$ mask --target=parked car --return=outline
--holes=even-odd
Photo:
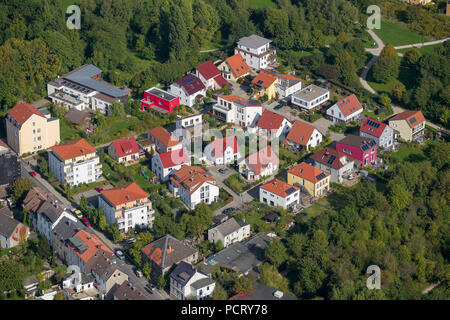
[[[227,167],[223,167],[218,170],[218,171],[222,174],[226,173],[229,169]]]
[[[33,177],[35,177],[37,175],[35,171],[29,171],[29,174]]]
[[[15,207],[15,204],[11,197],[8,197],[6,200],[8,204],[9,207],[11,208]]]
[[[236,210],[236,208],[227,208],[223,210],[223,213],[226,214]]]
[[[274,110],[278,110],[282,108],[284,106],[282,104],[278,104],[278,105],[274,107]]]
[[[75,209],[74,214],[78,219],[82,219],[83,217],[82,212],[80,210],[76,210]]]
[[[141,271],[137,269],[135,271],[136,276],[141,277],[143,277],[143,275],[142,271]]]
[[[99,186],[101,187],[96,187],[95,190],[99,192],[103,191],[103,187]]]
[[[136,242],[136,239],[135,238],[131,238],[127,240],[128,243],[132,243]]]
[[[116,250],[115,253],[119,258],[119,259],[124,260],[125,258],[125,257],[122,251],[120,250]]]
[[[85,217],[82,217],[81,220],[87,227],[91,226],[91,224],[89,220]]]

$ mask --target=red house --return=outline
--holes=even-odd
[[[147,110],[152,107],[156,107],[156,109],[163,109],[159,111],[165,112],[163,110],[170,112],[168,113],[173,113],[174,108],[180,105],[180,99],[176,96],[156,87],[152,87],[144,92],[144,99],[141,100],[141,111]]]
[[[372,139],[365,137],[349,135],[340,141],[336,143],[336,150],[349,156],[354,159],[359,161],[361,166],[364,167],[376,163],[377,153],[377,146],[376,142]]]

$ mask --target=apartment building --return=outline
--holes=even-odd
[[[272,41],[254,34],[252,36],[246,37],[241,38],[237,43],[237,47],[235,47],[235,54],[240,53],[243,57],[249,67],[257,71],[261,69],[267,68],[271,65],[276,62],[276,51],[270,44]]]
[[[262,108],[263,108],[260,104],[252,102],[246,99],[233,95],[219,95],[217,102],[213,107],[213,112],[217,119],[243,127],[251,127],[255,125],[259,118],[262,114]]]

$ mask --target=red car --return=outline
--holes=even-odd
[[[35,177],[37,175],[35,171],[29,171],[29,174],[33,177]]]
[[[99,192],[103,190],[103,187],[96,187],[95,190]]]
[[[88,227],[92,225],[91,224],[87,218],[85,217],[84,217],[81,219],[84,224]]]

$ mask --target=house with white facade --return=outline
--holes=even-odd
[[[208,240],[215,244],[219,241],[221,241],[224,248],[228,247],[231,243],[239,242],[249,237],[251,232],[250,231],[250,224],[246,223],[243,221],[235,220],[234,218],[230,218],[224,222],[208,230]]]
[[[231,86],[223,77],[218,67],[214,65],[214,63],[210,61],[206,61],[206,62],[196,67],[195,71],[195,75],[199,78],[208,90],[216,90],[221,88],[227,85]]]
[[[284,98],[288,97],[302,89],[302,80],[299,78],[289,74],[283,74],[276,70],[272,69],[269,69],[264,71],[264,72],[273,76],[277,79],[275,86],[275,91],[279,96],[279,98]]]
[[[307,150],[312,147],[318,146],[322,141],[323,136],[321,132],[311,124],[305,122],[300,120],[296,120],[293,124],[286,138],[286,142],[291,145],[297,148],[303,147]]]
[[[194,298],[198,300],[202,300],[211,295],[215,288],[215,281],[202,272],[199,271],[189,263],[182,261],[175,268],[170,275],[170,295],[175,298],[181,300],[185,300],[189,298]]]
[[[249,100],[233,95],[219,95],[217,102],[213,107],[213,112],[217,119],[243,127],[251,127],[255,125],[259,118],[262,114],[263,107],[258,103],[249,101]]]
[[[67,183],[71,186],[76,186],[82,183],[91,183],[96,181],[102,176],[102,164],[95,148],[94,148],[84,139],[80,139],[80,140],[58,145],[52,147],[48,154],[49,162],[49,168],[53,173],[55,178],[63,184]]]
[[[195,103],[196,99],[200,99],[206,96],[206,88],[202,81],[196,75],[192,74],[188,74],[170,85],[169,92],[172,94],[180,98],[180,103],[189,107],[192,107]]]
[[[169,180],[171,174],[175,173],[178,170],[185,165],[190,165],[190,159],[186,152],[184,148],[176,150],[158,154],[152,158],[152,171],[157,175],[160,180],[164,182]]]
[[[236,136],[228,136],[224,138],[217,139],[205,146],[204,153],[205,158],[206,156],[207,161],[215,165],[231,164],[237,161],[241,156],[240,150]]]
[[[194,210],[198,203],[202,203],[211,204],[219,199],[219,188],[215,180],[201,168],[197,166],[193,166],[185,165],[178,170],[174,174],[170,176],[170,180],[169,189],[175,197],[179,197],[188,208]]]
[[[268,138],[273,136],[278,138],[285,137],[288,133],[292,125],[289,120],[286,119],[283,115],[275,113],[267,109],[265,109],[262,114],[256,125],[258,131],[260,135],[266,135]]]
[[[264,203],[270,206],[280,206],[287,209],[300,203],[300,189],[297,187],[284,182],[278,179],[274,179],[264,184],[260,188],[260,202]]]
[[[315,111],[313,110],[319,109],[329,100],[330,96],[329,90],[320,87],[312,84],[307,87],[291,95],[291,103],[296,106],[303,110],[310,112]]]
[[[111,143],[108,148],[108,154],[112,159],[118,163],[123,163],[125,166],[135,164],[139,161],[140,157],[140,150],[135,138],[136,137],[127,137],[127,138],[116,140]]]
[[[182,148],[181,142],[171,135],[164,127],[158,126],[148,131],[147,135],[148,139],[155,143],[155,147],[157,152],[162,153],[177,150]]]
[[[176,120],[176,129],[188,129],[197,126],[202,126],[203,122],[203,118],[201,113],[197,113],[199,114],[195,114],[184,117]]]
[[[343,122],[348,123],[352,121],[358,120],[362,114],[363,110],[362,106],[358,100],[355,94],[351,94],[351,95],[341,100],[336,103],[326,111],[327,118],[331,119],[334,123]]]
[[[355,164],[355,160],[347,155],[332,148],[327,147],[315,153],[309,158],[315,167],[330,175],[331,182],[341,183],[354,172]]]
[[[239,162],[239,171],[247,180],[254,181],[261,179],[262,177],[269,176],[276,173],[279,167],[279,160],[278,155],[274,152],[270,146],[268,146],[250,155],[243,161]]]
[[[266,69],[271,65],[276,62],[276,51],[270,44],[272,41],[254,34],[253,35],[246,37],[241,38],[237,43],[237,47],[235,47],[235,54],[240,53],[243,57],[249,67],[257,71],[261,69]]]
[[[152,208],[152,203],[149,199],[149,195],[144,191],[134,182],[132,183],[106,190],[102,190],[98,202],[98,206],[101,207],[106,218],[108,225],[118,224],[119,231],[123,233],[127,233],[129,229],[138,226],[143,229],[146,228],[152,228],[155,217],[154,216],[154,211]]]
[[[376,142],[378,146],[387,149],[394,149],[394,129],[384,123],[380,122],[368,117],[367,116],[364,122],[360,128],[360,136],[370,138]]]
[[[52,245],[53,238],[52,236],[52,232],[61,219],[66,218],[73,222],[73,223],[77,223],[77,218],[72,215],[68,210],[57,203],[53,201],[46,200],[39,208],[36,213],[34,219],[36,219],[35,226],[37,232],[45,236],[49,242],[50,245]]]

